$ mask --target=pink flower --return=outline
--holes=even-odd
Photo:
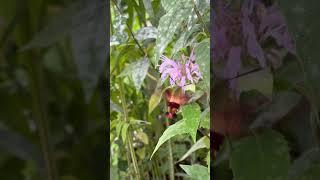
[[[176,86],[180,87],[184,90],[185,87],[190,84],[194,84],[198,82],[202,77],[201,73],[199,69],[199,65],[195,63],[195,55],[193,51],[192,51],[189,58],[186,60],[184,55],[182,55],[182,62],[174,61],[163,55],[160,56],[160,59],[163,61],[159,68],[159,73],[160,71],[161,75],[162,82],[166,80],[169,76],[170,80],[169,81],[171,86]]]

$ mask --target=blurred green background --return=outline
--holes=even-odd
[[[106,64],[108,56],[107,47],[107,1],[94,0],[1,0],[0,5],[0,140],[0,179],[20,180],[47,179],[79,180],[84,179],[106,179],[107,175],[106,163],[107,155],[105,116],[107,109],[105,100],[107,95]]]

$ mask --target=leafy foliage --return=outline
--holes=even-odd
[[[175,162],[179,160],[198,139],[206,139],[206,146],[188,154],[181,163],[193,165],[193,163],[202,164],[205,169],[205,175],[208,176],[207,160],[209,146],[208,142],[209,128],[209,99],[208,94],[210,86],[209,77],[209,50],[210,46],[209,41],[210,36],[206,31],[209,20],[209,2],[185,0],[172,1],[166,0],[149,0],[131,1],[127,0],[119,1],[113,0],[111,6],[111,49],[110,53],[111,87],[111,96],[112,108],[110,114],[111,131],[110,138],[112,150],[110,164],[111,164],[112,178],[117,179],[132,177],[139,179],[161,179],[178,178],[179,174],[187,175]],[[171,88],[167,80],[162,83],[158,63],[162,54],[172,59],[179,59],[182,54],[189,56],[193,48],[195,52],[195,61],[201,66],[200,71],[205,77],[197,84],[190,84],[185,89],[190,102],[179,108],[176,119],[172,120],[165,119],[165,114],[168,108],[165,100],[165,91]],[[201,17],[197,16],[196,7],[197,8]],[[124,130],[125,124],[131,124]],[[198,131],[201,127],[202,133]]]

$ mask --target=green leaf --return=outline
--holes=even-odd
[[[145,144],[147,144],[145,145],[149,144],[149,139],[147,134],[142,131],[138,132],[135,136],[136,137]]]
[[[234,178],[238,180],[246,180],[269,179],[279,179],[283,180],[287,179],[287,174],[289,167],[290,163],[289,159],[288,146],[287,142],[281,134],[273,130],[269,130],[261,134],[256,134],[253,136],[247,137],[239,140],[236,144],[233,151],[231,152],[230,165],[233,172]]]
[[[149,114],[158,106],[162,98],[163,92],[169,88],[171,87],[169,87],[162,89],[161,88],[161,80],[159,80],[156,88],[154,93],[151,96],[149,102]]]
[[[138,30],[137,34],[136,35],[136,39],[140,41],[142,41],[148,39],[155,39],[157,38],[157,34],[158,32],[157,28],[150,26],[148,27],[144,27]]]
[[[119,76],[119,77],[128,76],[130,75],[131,76],[135,87],[137,91],[139,91],[144,80],[147,74],[149,66],[149,62],[147,58],[143,58],[128,65],[124,70]]]
[[[200,121],[200,125],[198,125],[202,128],[210,129],[210,107],[208,107],[208,108],[204,110],[201,114]]]
[[[172,125],[167,128],[159,139],[157,144],[150,158],[151,159],[154,154],[159,148],[162,144],[171,138],[177,135],[188,133],[188,129],[186,127],[185,121],[182,120]]]
[[[116,133],[117,137],[121,138],[120,137],[120,134],[124,123],[125,122],[121,121],[116,125]]]
[[[110,107],[111,111],[113,111],[123,114],[122,108],[121,108],[110,99]]]
[[[149,107],[148,105],[149,112],[148,110],[149,114],[157,107],[161,100],[162,96],[162,91],[160,87],[158,87],[154,90],[156,91],[151,95],[149,102]]]
[[[127,135],[129,126],[131,125],[127,123],[124,123],[121,130],[121,134],[123,142],[124,144],[126,141]]]
[[[181,168],[189,175],[191,179],[200,180],[209,180],[210,176],[209,172],[208,171],[207,167],[200,165],[197,164],[193,165],[180,165]]]
[[[251,129],[262,127],[270,127],[276,122],[289,113],[299,102],[302,96],[294,92],[287,91],[283,91],[276,94],[272,102],[268,107],[267,105],[266,110],[265,110],[259,114],[257,118],[250,126]]]
[[[320,149],[318,148],[313,148],[308,151],[303,153],[299,158],[295,160],[291,166],[291,167],[288,174],[289,174],[288,179],[294,180],[299,179],[303,179],[302,177],[308,176],[308,170],[312,168],[314,166],[318,164],[320,164]],[[311,179],[309,178],[304,178],[307,179]]]
[[[143,0],[143,3],[146,10],[150,17],[154,17],[154,13],[153,8],[151,2],[151,0]]]
[[[268,68],[254,73],[248,74],[244,76],[239,77],[238,80],[239,88],[240,92],[245,91],[253,90],[253,89],[257,90],[267,97],[271,99],[273,90],[273,76]]]
[[[164,51],[167,46],[172,40],[174,34],[183,21],[184,20],[189,16],[191,11],[193,7],[191,0],[175,0],[177,1],[162,0],[162,5],[166,11],[167,13],[163,16],[161,18],[159,22],[158,29],[158,33],[157,37],[155,50],[154,54],[155,54],[153,61],[152,61],[154,65],[158,65],[158,61],[160,56]]]
[[[203,77],[203,81],[204,81],[208,90],[210,87],[210,40],[209,38],[204,40],[197,45],[196,44],[195,51],[196,61],[199,65],[199,67]]]
[[[199,104],[193,103],[182,107],[181,112],[182,110],[183,121],[185,121],[186,127],[194,142],[196,142],[196,135],[197,131],[200,121],[200,117],[201,113]]]
[[[207,148],[209,149],[210,147],[210,141],[208,137],[206,136],[204,136],[198,140],[195,144],[193,144],[191,148],[180,158],[178,162],[182,161],[192,154],[194,152],[198,150],[198,149]]]

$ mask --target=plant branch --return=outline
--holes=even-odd
[[[210,35],[210,33],[201,15],[197,7],[195,0],[193,0],[194,9],[196,14],[200,21],[203,26],[206,33],[206,34]]]
[[[135,42],[139,48],[143,56],[147,55],[146,54],[146,53],[143,49],[141,45],[140,45],[138,41],[135,37],[133,31],[132,33],[132,29],[131,27],[126,20],[126,25],[130,33],[130,34]],[[121,10],[118,6],[116,2],[114,1],[116,0],[112,0],[114,4],[118,10],[121,15],[122,15]]]
[[[137,161],[135,153],[133,146],[133,142],[131,133],[130,132],[130,127],[127,133],[127,145],[128,145],[131,157],[134,169],[135,175],[138,178],[136,179],[141,179],[141,178]],[[129,121],[127,107],[126,101],[124,93],[123,84],[123,82],[120,78],[119,82],[120,90],[121,102],[124,114],[124,119],[126,123],[129,123]],[[129,159],[128,160],[129,162]]]

